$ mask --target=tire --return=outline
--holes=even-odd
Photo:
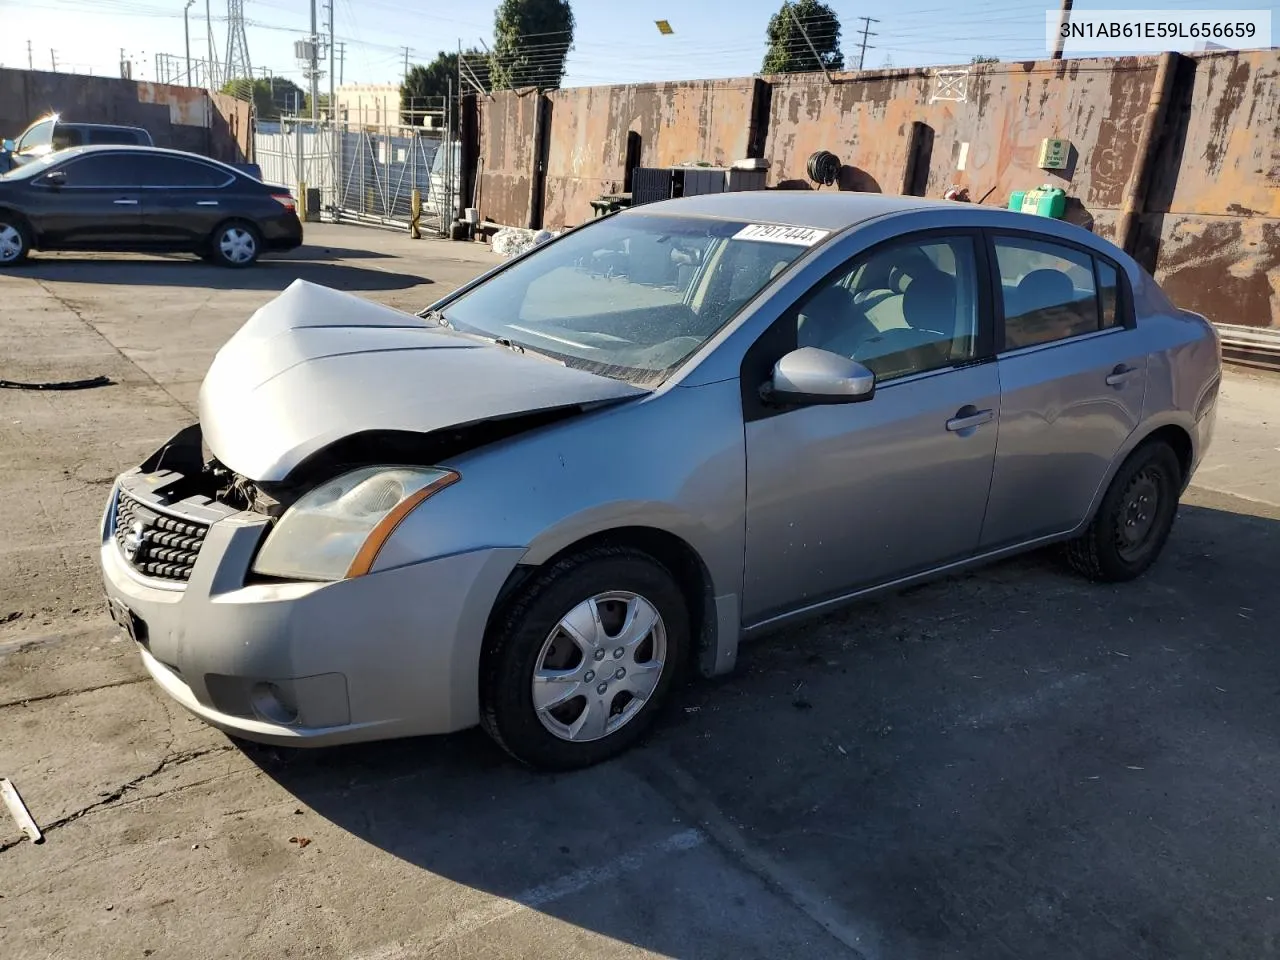
[[[631,548],[599,547],[568,556],[534,575],[493,618],[482,653],[480,683],[481,727],[516,760],[541,770],[567,770],[590,766],[622,753],[642,738],[665,707],[673,685],[683,678],[692,640],[687,604],[671,573],[651,556]],[[648,631],[639,628],[626,638],[621,631],[630,616],[654,616]],[[585,642],[574,642],[562,625],[572,617],[586,628],[579,631]],[[535,702],[535,686],[544,691],[541,712]],[[556,680],[535,681],[535,670]]]
[[[1175,452],[1163,441],[1154,441],[1141,446],[1130,455],[1115,475],[1093,520],[1083,535],[1066,544],[1066,560],[1080,575],[1097,582],[1125,582],[1140,576],[1154,563],[1161,553],[1173,527],[1182,485],[1181,468]]]
[[[221,266],[239,269],[248,267],[256,262],[261,252],[262,241],[258,230],[249,223],[241,221],[232,221],[219,226],[210,237],[209,251],[213,261]]]
[[[0,268],[16,266],[26,260],[30,252],[31,242],[29,229],[22,219],[0,211]]]

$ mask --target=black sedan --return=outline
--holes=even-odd
[[[20,263],[31,250],[112,250],[146,252],[191,252],[228,267],[249,267],[263,251],[294,249],[302,243],[302,229],[294,199],[286,188],[268,185],[230,166],[189,153],[148,147],[90,146],[57,151],[0,176],[0,268]]]

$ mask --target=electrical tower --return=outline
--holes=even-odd
[[[228,20],[228,33],[226,58],[223,79],[223,83],[243,79],[252,82],[252,70],[245,32],[244,17],[244,0],[227,0]]]

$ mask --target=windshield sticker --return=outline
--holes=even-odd
[[[811,246],[827,236],[829,231],[806,227],[772,225],[766,224],[750,224],[741,229],[732,239],[739,240],[788,244],[802,246]]]

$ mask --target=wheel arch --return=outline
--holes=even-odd
[[[1194,431],[1189,423],[1178,417],[1167,417],[1144,424],[1133,433],[1113,458],[1105,475],[1095,491],[1088,512],[1077,528],[1076,532],[1084,529],[1092,522],[1115,476],[1123,465],[1140,447],[1153,442],[1166,442],[1172,449],[1178,459],[1182,474],[1179,493],[1184,492],[1189,484],[1193,467],[1196,461]]]
[[[725,622],[725,597],[718,598],[711,570],[701,555],[687,539],[667,529],[640,524],[609,527],[584,534],[570,542],[528,551],[505,581],[492,608],[486,632],[512,597],[536,570],[552,565],[567,556],[598,547],[629,547],[647,554],[670,571],[688,606],[698,667],[705,676],[725,672],[732,667],[738,641],[736,593],[729,598],[734,614],[729,623]]]

